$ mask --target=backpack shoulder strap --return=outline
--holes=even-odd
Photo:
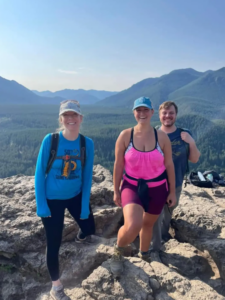
[[[80,150],[81,162],[82,168],[84,168],[86,160],[86,141],[85,137],[81,134],[80,135]]]
[[[189,145],[190,144],[185,143],[185,145],[187,156],[187,162],[186,173],[189,173],[190,169],[189,171],[189,162],[188,161],[190,152]],[[179,127],[177,128],[181,131],[179,132],[188,132],[188,129],[183,128]]]
[[[46,174],[48,174],[51,169],[53,163],[57,155],[58,146],[59,140],[59,133],[53,133],[51,137],[51,145],[49,158],[46,170]]]

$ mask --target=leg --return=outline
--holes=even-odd
[[[164,207],[163,213],[164,212],[162,223],[162,237],[165,237],[165,239],[168,235],[169,230],[173,212],[176,207],[178,206],[179,202],[180,195],[182,190],[182,187],[177,187],[176,190],[176,194],[177,202],[175,206],[170,208],[166,205]]]
[[[160,250],[162,245],[162,231],[161,233],[162,226],[163,214],[164,212],[162,211],[155,223],[153,227],[152,240],[152,249],[155,250]]]
[[[140,251],[142,252],[146,252],[149,250],[150,244],[152,237],[152,233],[154,224],[157,220],[159,216],[160,215],[155,215],[147,213],[144,213],[143,224],[139,235],[140,237]]]
[[[79,194],[73,198],[68,200],[68,204],[67,208],[70,213],[75,220],[78,224],[80,228],[79,235],[82,238],[80,239],[85,239],[86,237],[95,233],[95,224],[94,217],[90,206],[90,213],[88,219],[82,220],[80,218],[82,202],[82,195],[81,193]]]
[[[114,247],[114,254],[111,259],[110,265],[111,271],[115,276],[120,276],[123,270],[123,257],[124,247],[135,240],[142,226],[143,220],[143,212],[144,212],[142,204],[138,196],[137,190],[137,186],[134,186],[125,181],[124,180],[121,192],[121,202],[123,207],[124,221],[124,225],[120,229],[118,233],[117,243]]]
[[[121,189],[121,201],[123,209],[124,220],[124,224],[120,229],[118,233],[118,237],[117,244],[120,247],[124,247],[128,245],[130,243],[134,241],[134,240],[137,236],[142,226],[143,218],[143,211],[144,213],[143,207],[138,195],[138,187],[131,184],[125,180],[124,179]]]
[[[143,219],[143,209],[141,205],[135,204],[132,203],[125,206],[123,210],[124,218],[124,224],[120,229],[118,233],[118,237],[117,242],[118,247],[124,247],[134,241],[142,227]]]
[[[64,217],[64,201],[67,201],[65,200],[48,200],[48,205],[50,209],[51,213],[51,217],[47,218],[42,218],[42,221],[45,229],[47,242],[47,248],[46,255],[47,267],[51,278],[54,284],[55,281],[56,285],[60,284],[59,279],[59,262],[58,257],[62,236]]]
[[[161,224],[163,216],[163,212],[162,211],[167,199],[168,194],[167,185],[166,183],[156,187],[149,188],[149,198],[150,196],[149,208],[148,213],[144,214],[146,215],[145,221],[146,219],[146,230],[145,232],[145,228],[143,228],[144,235],[143,236],[143,241],[147,242],[143,242],[140,246],[141,251],[145,252],[148,251],[147,247],[148,247],[147,243],[148,241],[150,246],[151,237],[153,240],[153,250],[159,250],[161,247],[161,241],[162,237],[161,232]],[[149,215],[151,215],[150,219]],[[149,226],[149,230],[147,229]],[[153,234],[153,239],[152,237]],[[141,250],[144,249],[146,250]]]

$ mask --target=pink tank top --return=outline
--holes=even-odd
[[[164,162],[164,155],[162,151],[158,142],[158,137],[156,129],[154,129],[155,135],[155,148],[150,151],[141,151],[136,149],[133,142],[133,135],[134,129],[132,129],[130,142],[125,152],[124,160],[125,164],[125,169],[126,175],[124,174],[123,178],[130,183],[137,186],[138,182],[127,177],[126,174],[130,176],[137,179],[142,179],[147,180],[155,178],[159,176],[166,170]],[[161,185],[168,180],[164,179],[156,182],[147,182],[148,187],[155,187]]]

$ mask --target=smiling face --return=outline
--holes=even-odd
[[[137,108],[134,111],[134,116],[136,120],[139,124],[149,124],[152,116],[154,112],[154,110],[152,109],[147,108],[147,107],[142,106]]]
[[[159,112],[159,116],[161,124],[162,124],[166,127],[172,127],[174,124],[175,123],[177,114],[174,105],[169,106],[171,107],[166,108],[162,108]]]
[[[72,111],[70,111],[63,113],[60,117],[60,122],[63,126],[65,130],[66,129],[70,131],[79,131],[80,125],[83,119],[83,116],[79,115],[79,114]]]

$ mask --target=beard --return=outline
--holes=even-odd
[[[173,126],[174,125],[176,120],[171,120],[170,123],[162,122],[161,122],[164,126],[168,128]]]

